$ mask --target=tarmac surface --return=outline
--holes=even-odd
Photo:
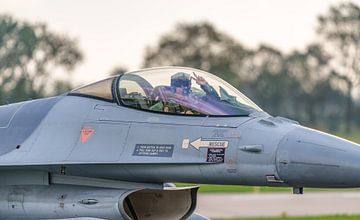
[[[304,192],[304,195],[294,195],[290,193],[272,193],[250,194],[233,194],[229,193],[213,194],[198,194],[198,202],[196,212],[207,217],[212,218],[251,217],[265,217],[288,216],[309,216],[328,215],[351,214],[360,214],[360,192]]]

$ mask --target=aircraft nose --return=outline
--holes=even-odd
[[[360,145],[354,143],[325,133],[299,126],[286,134],[279,144],[276,157],[276,161],[278,173],[281,179],[291,186],[300,187],[322,187],[326,188],[347,187],[360,187]]]

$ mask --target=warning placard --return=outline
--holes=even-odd
[[[149,144],[136,144],[133,154],[133,156],[141,156],[160,157],[172,157],[174,148],[174,145],[169,145]]]
[[[207,158],[206,162],[215,163],[224,163],[225,151],[225,149],[223,148],[208,148],[207,154]]]

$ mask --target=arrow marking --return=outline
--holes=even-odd
[[[202,138],[198,138],[198,139],[190,143],[192,146],[198,150],[201,148],[227,148],[228,146],[228,141],[226,140],[202,140]]]

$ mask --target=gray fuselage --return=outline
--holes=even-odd
[[[40,170],[58,174],[62,172],[71,175],[141,182],[153,182],[157,183],[172,182],[284,186],[309,187],[360,187],[359,171],[360,149],[358,145],[317,131],[305,128],[289,120],[260,113],[242,117],[210,117],[171,115],[143,111],[121,106],[117,104],[86,97],[72,96],[61,96],[8,105],[0,107],[0,165],[2,170]],[[221,146],[221,142],[227,142],[227,147]],[[87,134],[83,134],[86,129],[91,131]],[[193,144],[199,139],[198,145]]]

